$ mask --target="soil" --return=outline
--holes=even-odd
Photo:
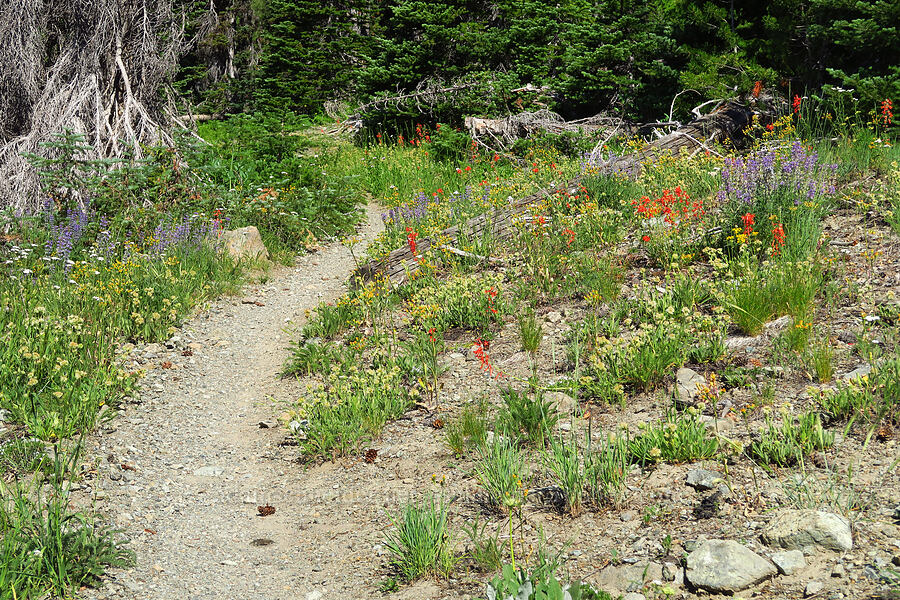
[[[336,243],[300,259],[295,267],[273,271],[267,282],[248,287],[243,297],[219,300],[191,321],[168,344],[135,349],[129,358],[147,369],[139,398],[98,429],[90,443],[95,461],[79,492],[127,536],[138,558],[137,568],[113,570],[102,589],[85,591],[88,598],[199,599],[476,598],[483,593],[486,576],[464,559],[451,580],[424,579],[387,593],[380,591],[391,575],[383,539],[402,503],[432,490],[449,499],[455,528],[478,518],[506,541],[508,521],[484,511],[469,458],[453,457],[431,415],[417,408],[389,426],[371,447],[378,456],[371,464],[359,456],[312,464],[300,462],[279,415],[302,393],[306,381],[279,377],[298,328],[318,302],[338,298],[355,263],[346,247]],[[633,470],[623,507],[588,510],[574,518],[532,499],[514,523],[517,538],[532,540],[520,560],[534,558],[539,531],[564,562],[561,573],[653,597],[665,586],[672,586],[674,597],[696,597],[677,577],[683,554],[704,538],[734,539],[767,556],[758,535],[777,507],[784,506],[794,468],[766,472],[743,460],[727,466],[728,491],[699,492],[683,484],[688,471],[699,466],[723,472],[726,463],[719,460],[693,465],[665,465]],[[742,594],[764,598],[801,598],[810,580],[823,583],[822,598],[865,598],[885,587],[879,577],[900,555],[900,528],[894,520],[900,482],[896,467],[896,439],[871,441],[850,433],[808,468],[808,489],[856,489],[853,511],[854,549],[844,554],[821,552],[807,556],[810,566],[793,576],[779,576]],[[877,243],[868,233],[871,227],[852,215],[836,215],[826,225],[849,272],[865,272],[866,298],[883,299],[897,284],[899,258],[896,236],[880,225]],[[471,338],[447,339],[440,414],[445,421],[474,398],[484,394],[496,400],[499,382],[484,373],[471,350]],[[559,380],[564,360],[564,334],[581,309],[564,303],[539,313],[546,333],[537,360],[541,381]],[[632,397],[625,408],[592,406],[589,417],[596,432],[658,419],[671,403],[671,389]],[[520,351],[515,322],[508,322],[496,335],[489,350],[495,365],[515,379],[530,375],[529,355]],[[872,307],[848,296],[830,322],[835,340]],[[811,404],[808,381],[785,375],[776,400],[798,408]],[[720,433],[738,441],[750,439],[752,429],[738,418],[715,421]],[[837,341],[837,378],[863,362]],[[878,246],[883,267],[872,269],[860,257],[863,240]],[[379,212],[370,208],[360,244],[371,241],[381,225]],[[560,418],[560,427],[581,431],[587,421],[570,408]],[[549,485],[549,479],[538,469],[533,486]],[[755,342],[762,347],[772,343],[765,334]],[[840,473],[853,466],[849,483]]]

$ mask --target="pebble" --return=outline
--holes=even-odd
[[[224,469],[222,467],[214,466],[205,466],[199,468],[194,471],[194,476],[203,477],[219,477],[224,473]]]
[[[811,581],[806,585],[804,593],[807,597],[815,595],[819,593],[823,590],[825,586],[823,582],[817,581]]]

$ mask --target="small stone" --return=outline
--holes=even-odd
[[[831,572],[832,577],[840,578],[846,576],[846,570],[843,563],[837,563],[833,568]]]
[[[662,573],[664,580],[669,581],[674,581],[678,575],[679,567],[674,563],[668,562],[663,565]]]
[[[870,374],[872,370],[872,364],[863,364],[852,371],[843,375],[842,377],[843,381],[848,382],[859,379]]]
[[[623,522],[627,522],[632,521],[635,517],[635,513],[631,511],[623,511],[620,515],[620,520]]]
[[[817,581],[810,581],[805,588],[805,597],[813,596],[819,593],[823,590],[825,586],[823,582]]]
[[[688,472],[685,483],[689,486],[699,490],[712,490],[724,481],[719,472],[697,468]]]
[[[807,566],[807,564],[802,552],[798,550],[791,550],[773,553],[770,558],[781,573],[785,575],[790,575]]]
[[[546,316],[548,321],[552,323],[558,323],[563,319],[562,314],[558,311],[550,311]]]
[[[630,592],[625,594],[622,598],[622,600],[646,600],[646,596],[640,593],[636,592]]]
[[[317,590],[313,590],[315,591],[309,592],[305,595],[305,600],[321,600],[322,597],[323,599],[323,594],[319,591]]]
[[[777,569],[769,561],[736,542],[729,540],[714,540],[703,541],[686,559],[686,578],[693,586],[717,593],[732,593],[743,590],[777,574]]]
[[[706,384],[706,378],[693,370],[685,367],[679,369],[676,373],[676,384],[679,403],[683,405],[693,405],[699,392],[698,386],[702,386]]]
[[[205,466],[199,468],[194,471],[194,476],[203,477],[219,477],[224,473],[224,469],[222,467],[214,466]]]
[[[852,547],[852,536],[849,522],[842,517],[829,512],[810,510],[783,510],[767,525],[762,534],[762,541],[768,545],[792,550],[799,549],[812,545],[820,548],[837,551],[849,551]]]

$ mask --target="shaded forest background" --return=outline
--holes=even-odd
[[[756,81],[789,95],[837,86],[854,90],[865,103],[900,97],[900,2],[889,0],[867,2],[848,0],[707,1],[657,0],[647,2],[568,0],[499,0],[491,2],[456,0],[199,0],[192,5],[188,35],[197,42],[181,62],[176,84],[201,110],[216,114],[287,109],[307,113],[319,112],[331,100],[363,101],[416,88],[423,82],[472,85],[454,103],[435,107],[434,120],[452,120],[461,113],[497,113],[522,107],[523,94],[511,91],[528,84],[543,90],[523,96],[526,103],[544,105],[572,119],[607,111],[643,121],[666,116],[676,93],[685,89],[676,106],[683,109],[709,98],[725,97],[750,90]]]

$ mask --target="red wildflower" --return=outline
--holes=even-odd
[[[888,127],[892,122],[893,115],[892,110],[892,99],[884,99],[881,104],[881,114],[883,119],[884,127]]]
[[[753,231],[753,226],[755,218],[755,215],[751,213],[745,213],[741,218],[744,226],[743,233],[744,235],[749,236]]]
[[[762,89],[762,82],[760,81],[756,81],[752,92],[752,96],[755,98],[758,98]]]
[[[645,244],[646,243],[650,241],[650,236],[645,234],[645,235],[642,236],[642,240]]]
[[[413,256],[416,257],[417,249],[416,239],[419,234],[411,228],[406,226],[407,240],[408,246]]]
[[[799,113],[801,104],[801,99],[799,95],[795,95],[793,101],[792,105],[794,114],[795,113]]]
[[[771,124],[771,123],[767,125],[766,128],[769,131],[774,131],[774,124]]]
[[[574,240],[576,235],[574,231],[567,227],[562,231],[562,235],[568,237],[567,242],[567,247],[570,247]]]
[[[494,300],[499,292],[494,288],[493,287],[483,290],[488,297],[488,307],[489,311],[493,314],[497,314],[498,310],[494,306]]]
[[[773,237],[772,246],[773,252],[773,256],[777,256],[785,243],[786,239],[785,232],[781,223],[779,223],[774,226],[772,231]]]
[[[490,362],[490,358],[486,351],[489,347],[489,341],[480,339],[476,339],[473,348],[473,353],[479,360],[481,365],[481,369],[487,371],[490,375],[494,376],[498,379],[506,375],[497,369],[496,371]]]

